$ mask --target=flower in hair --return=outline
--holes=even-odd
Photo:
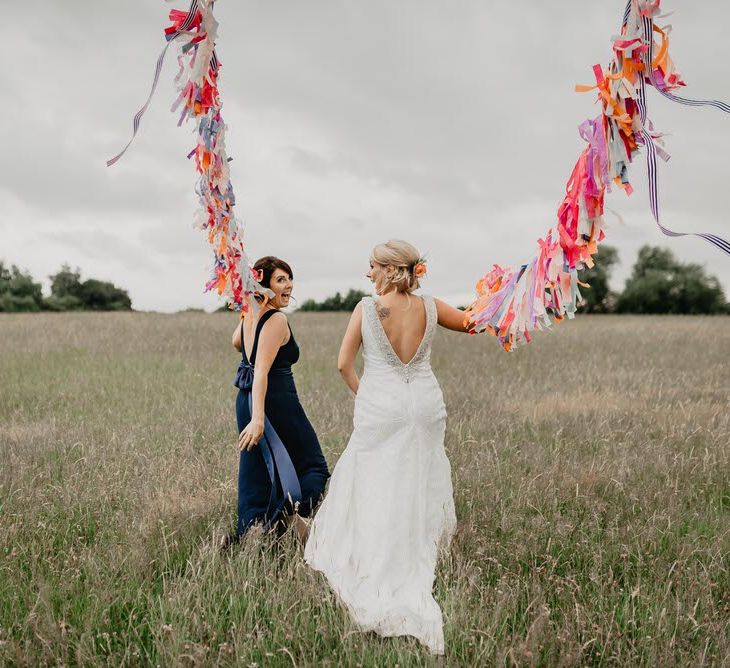
[[[425,260],[420,259],[415,265],[413,271],[414,275],[418,278],[422,277],[427,274],[427,269]]]
[[[263,269],[258,269],[252,268],[251,271],[253,277],[255,281],[259,283],[263,280],[264,276],[264,272]]]

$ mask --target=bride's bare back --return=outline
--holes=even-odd
[[[398,293],[392,292],[380,297],[376,302],[376,309],[383,328],[393,350],[402,362],[406,364],[412,360],[419,348],[425,334],[426,326],[426,311],[424,302],[422,298],[408,293]]]

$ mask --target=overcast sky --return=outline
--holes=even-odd
[[[273,253],[293,264],[297,299],[322,298],[338,290],[371,288],[364,276],[371,246],[389,238],[407,238],[429,257],[429,274],[423,290],[459,304],[469,301],[475,281],[495,263],[516,263],[534,254],[536,240],[553,224],[568,176],[583,145],[576,126],[598,112],[594,95],[573,93],[575,83],[593,83],[591,65],[608,63],[624,0],[494,2],[483,0],[219,0],[215,12],[221,24],[217,50],[223,63],[220,82],[239,218],[245,222],[245,240],[252,258]],[[4,113],[0,191],[0,257],[44,279],[64,262],[81,268],[83,276],[110,280],[130,291],[134,308],[171,311],[191,306],[215,309],[218,296],[202,293],[211,258],[203,232],[193,229],[195,168],[185,157],[194,144],[192,124],[178,129],[169,108],[174,98],[175,52],[169,54],[158,91],[135,142],[121,162],[109,169],[104,163],[129,140],[132,117],[147,96],[170,7],[188,8],[186,0],[171,5],[157,0],[0,0],[6,27],[0,73]],[[649,90],[649,116],[666,133],[671,162],[660,166],[660,195],[665,224],[676,230],[713,232],[730,239],[730,115],[672,104]],[[724,0],[695,3],[664,0],[664,11],[673,11],[672,55],[687,84],[687,97],[730,99],[730,46],[724,28],[730,24],[730,3]],[[666,239],[652,220],[648,204],[644,160],[639,157],[631,174],[635,195],[612,192],[606,202],[625,222],[608,215],[607,242],[618,247],[622,261],[613,281],[620,288],[641,244],[666,245],[683,261],[704,263],[730,294],[730,259],[699,239]]]

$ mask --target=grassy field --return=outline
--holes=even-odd
[[[233,379],[239,358],[229,344],[236,317],[230,314],[127,314],[0,315],[0,663],[10,665],[58,665],[428,666],[434,662],[414,641],[358,634],[321,579],[307,570],[294,539],[252,541],[229,555],[218,554],[215,540],[234,526],[237,458]],[[508,356],[490,339],[439,332],[432,361],[444,391],[449,417],[446,446],[452,465],[459,526],[452,548],[438,570],[436,596],[444,611],[448,665],[693,665],[730,665],[730,318],[581,317]],[[332,466],[347,443],[353,404],[335,369],[335,358],[347,317],[336,314],[295,314],[291,321],[304,356],[295,369],[299,392]]]

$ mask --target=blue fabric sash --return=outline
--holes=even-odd
[[[264,415],[264,433],[259,441],[258,446],[261,450],[271,484],[271,492],[266,513],[267,520],[263,529],[268,530],[279,516],[288,500],[293,508],[302,498],[300,484],[295,468],[283,443],[267,417]],[[254,367],[245,360],[242,360],[233,384],[248,395],[249,412],[252,417],[252,389],[254,377]],[[291,376],[291,368],[271,369],[269,375]],[[277,495],[277,475],[281,486],[282,493]]]

